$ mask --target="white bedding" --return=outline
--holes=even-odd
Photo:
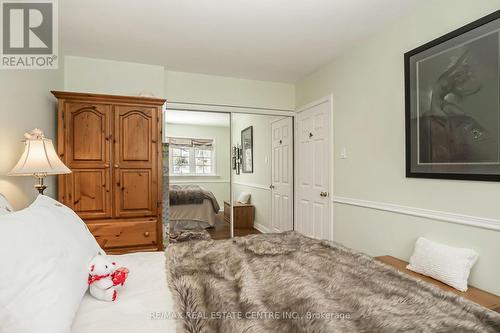
[[[216,222],[216,215],[213,209],[212,203],[209,199],[204,199],[202,204],[170,205],[170,223],[172,228],[177,227],[183,229],[203,228],[214,227]]]
[[[174,308],[172,296],[167,284],[165,270],[165,256],[163,252],[144,252],[121,255],[108,256],[119,265],[129,268],[130,272],[124,287],[120,287],[116,302],[103,302],[93,298],[87,291],[84,297],[74,320],[72,328],[73,333],[118,332],[122,333],[151,332],[175,332],[175,319],[153,319],[157,318],[165,318],[165,314],[173,314]]]

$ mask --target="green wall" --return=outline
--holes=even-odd
[[[500,2],[491,0],[443,0],[423,2],[409,15],[365,40],[359,42],[328,64],[296,84],[296,105],[301,106],[326,95],[333,94],[335,170],[333,195],[339,196],[495,219],[500,219],[500,183],[485,182],[412,179],[405,178],[404,119],[404,91],[403,54],[410,50],[494,11],[500,9]],[[420,235],[455,246],[474,248],[481,256],[472,272],[471,283],[500,295],[498,279],[500,275],[500,232],[364,208],[334,204],[334,228],[336,241],[372,255],[390,254],[407,260],[412,252],[414,242]],[[339,153],[342,147],[347,147],[348,159],[340,159]]]
[[[295,86],[292,84],[251,80],[193,73],[189,73],[166,70],[163,66],[72,56],[65,56],[64,61],[65,66],[64,75],[64,89],[70,91],[131,95],[138,95],[144,91],[153,93],[156,97],[163,97],[172,102],[200,103],[207,104],[239,106],[248,107],[293,110],[295,105]]]
[[[23,134],[35,128],[39,128],[43,130],[47,138],[53,139],[55,147],[57,143],[56,129],[57,125],[57,107],[56,100],[49,91],[62,89],[63,84],[62,73],[63,64],[59,64],[60,68],[56,70],[0,70],[0,150],[2,154],[0,161],[0,193],[3,193],[16,209],[23,208],[31,203],[39,193],[33,187],[36,181],[34,177],[10,177],[6,175],[18,161],[24,149],[23,141]],[[57,190],[56,176],[50,176],[45,180],[48,187],[45,193],[51,196],[56,196]]]
[[[201,74],[169,71],[165,71],[165,96],[168,101],[238,106],[260,108],[264,108],[294,110],[295,106],[295,86],[292,84],[234,78]]]

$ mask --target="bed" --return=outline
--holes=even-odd
[[[216,222],[216,215],[219,213],[220,207],[213,193],[197,185],[169,185],[169,192],[170,209],[169,213],[171,228],[176,229],[193,229],[214,227]]]
[[[168,245],[166,252],[136,253],[110,257],[120,265],[131,269],[124,287],[119,288],[116,302],[100,302],[88,295],[88,264],[93,257],[102,251],[84,223],[72,210],[47,197],[40,195],[31,206],[18,212],[0,212],[0,257],[6,273],[0,281],[0,332],[32,333],[140,332],[248,332],[500,332],[500,315],[475,303],[405,274],[366,255],[334,243],[313,239],[294,232],[252,235],[225,240],[200,240]],[[14,235],[22,234],[25,242],[21,244]]]
[[[229,240],[188,242],[167,247],[167,276],[175,301],[176,309],[187,314],[204,314],[200,316],[184,316],[177,327],[180,332],[388,332],[500,332],[500,315],[466,299],[400,272],[366,255],[333,243],[309,238],[295,232],[288,232],[280,234],[264,234],[239,237]]]
[[[104,253],[84,222],[69,208],[46,196],[39,195],[31,205],[21,210],[13,212],[7,201],[0,195],[0,259],[5,273],[0,281],[0,332],[30,333],[107,332],[175,332],[175,322],[172,318],[173,300],[166,281],[164,252],[151,252],[135,253],[109,257],[110,261],[128,268],[130,272],[124,286],[117,287],[117,299],[113,302],[100,301],[90,296],[88,290],[89,266],[93,258]]]
[[[165,254],[161,252],[145,252],[110,256],[111,260],[116,261],[118,265],[128,267],[130,272],[124,287],[120,288],[116,302],[103,302],[94,298],[87,292],[84,296],[73,322],[71,333],[118,332],[122,333],[151,332],[175,332],[175,320],[170,317],[173,313],[173,302],[172,295],[166,282],[165,267]]]

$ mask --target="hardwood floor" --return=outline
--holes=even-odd
[[[215,227],[206,229],[210,235],[212,239],[217,240],[222,239],[226,239],[230,238],[230,224],[224,221],[223,213],[219,213],[217,216]],[[234,236],[245,236],[251,234],[260,234],[259,230],[253,229],[234,229]]]

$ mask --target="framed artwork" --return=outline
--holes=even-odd
[[[406,53],[404,57],[405,65],[406,151],[406,177],[500,181],[500,10]]]
[[[235,170],[236,175],[238,175],[240,174],[241,164],[241,147],[238,145],[233,145],[232,150],[232,169]]]
[[[241,131],[241,140],[242,150],[241,154],[242,162],[242,173],[253,173],[253,126],[251,126]]]

